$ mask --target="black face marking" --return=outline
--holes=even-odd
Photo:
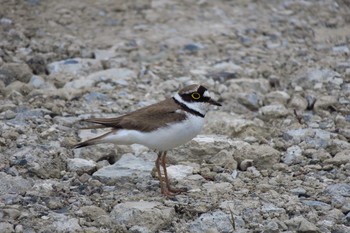
[[[190,93],[180,94],[181,97],[184,101],[189,102],[207,102],[211,99],[209,98],[211,97],[203,96],[205,91],[207,91],[208,90],[204,87],[203,86],[199,86],[197,90]]]

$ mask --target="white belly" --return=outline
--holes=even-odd
[[[170,125],[151,132],[141,132],[134,130],[119,130],[112,134],[110,134],[102,141],[118,144],[133,144],[135,143],[147,146],[151,149],[155,149],[161,151],[165,151],[186,143],[199,134],[204,124],[204,118],[196,116],[189,114],[187,119],[185,121]]]

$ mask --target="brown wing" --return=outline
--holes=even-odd
[[[146,107],[116,118],[93,118],[84,120],[84,121],[94,123],[100,124],[100,125],[89,127],[87,128],[105,128],[109,127],[117,129],[134,129],[146,132],[149,132],[159,128],[159,125],[166,125],[173,122],[177,122],[185,119],[186,117],[185,113],[181,112],[175,112],[180,107],[175,103],[173,99],[167,99],[163,101]]]

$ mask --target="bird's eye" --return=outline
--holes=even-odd
[[[200,99],[201,95],[197,92],[193,92],[195,93],[192,93],[191,97],[195,100],[196,100]]]

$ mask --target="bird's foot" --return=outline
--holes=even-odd
[[[187,189],[186,188],[174,189],[176,188],[167,187],[166,189],[165,187],[163,191],[162,189],[162,194],[167,197],[170,198],[172,198],[179,194],[187,191]]]
[[[169,191],[173,193],[178,194],[185,192],[187,192],[187,189],[185,188],[177,188],[167,187]]]

